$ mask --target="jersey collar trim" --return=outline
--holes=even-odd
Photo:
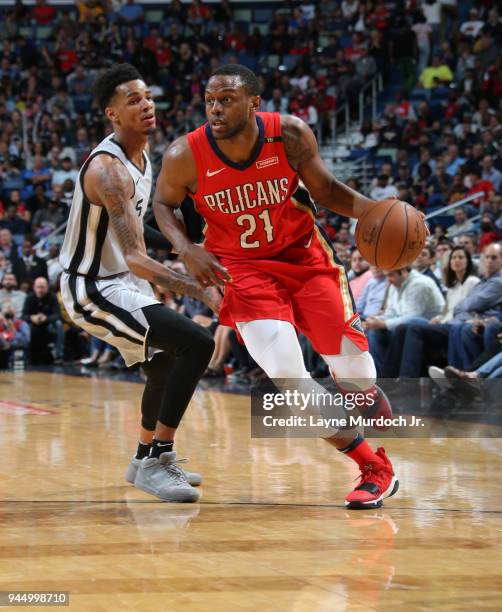
[[[240,163],[234,162],[227,157],[219,148],[210,128],[209,122],[206,126],[205,130],[208,141],[214,152],[226,165],[238,170],[245,170],[251,166],[257,159],[261,153],[265,141],[264,134],[265,130],[263,121],[260,116],[256,116],[256,119],[259,131],[258,144],[255,151],[252,155],[246,162]]]
[[[143,153],[144,166],[143,170],[132,161],[127,155],[126,151],[122,145],[120,145],[122,144],[113,138],[115,137],[111,137],[110,140],[112,142],[119,147],[122,151],[127,160],[144,176],[146,172],[148,163],[148,159],[144,150]]]

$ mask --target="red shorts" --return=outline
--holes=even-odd
[[[262,260],[258,259],[238,260],[221,259],[221,263],[228,268],[233,280],[227,284],[219,318],[221,323],[237,329],[236,323],[262,319],[289,321],[310,340],[315,350],[320,354],[335,355],[340,353],[342,336],[346,337],[362,350],[368,350],[367,339],[361,327],[359,317],[355,310],[346,275],[342,265],[336,262],[332,248],[316,227],[310,243],[306,248],[304,240],[291,246],[273,259]]]

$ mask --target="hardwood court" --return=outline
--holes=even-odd
[[[177,439],[178,454],[190,457],[189,467],[202,471],[205,481],[200,505],[164,504],[124,483],[123,474],[135,446],[141,388],[138,384],[41,373],[0,374],[0,590],[70,590],[70,610],[157,610],[212,611],[269,610],[331,612],[341,610],[458,610],[501,609],[502,592],[502,500],[501,439],[389,440],[385,442],[401,481],[401,491],[379,511],[347,512],[341,503],[356,474],[355,467],[324,443],[316,440],[250,440],[248,397],[204,391],[197,392]]]

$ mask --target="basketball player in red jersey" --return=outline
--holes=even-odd
[[[297,196],[300,178],[316,202],[341,215],[358,218],[365,209],[375,203],[341,183],[328,172],[320,156],[314,135],[307,124],[295,117],[256,112],[260,104],[259,83],[255,75],[244,66],[233,64],[218,68],[210,77],[205,94],[207,124],[173,142],[166,152],[154,199],[154,211],[159,226],[194,277],[203,285],[224,285],[224,296],[219,321],[238,330],[250,354],[271,379],[308,379],[296,331],[302,331],[326,362],[340,389],[357,389],[373,396],[365,416],[391,416],[390,406],[380,389],[375,387],[376,371],[358,316],[354,309],[344,268],[336,260],[332,249],[315,224],[310,199]],[[397,492],[398,482],[383,448],[373,451],[360,434],[348,438],[334,437],[327,440],[357,463],[361,471],[361,482],[346,498],[346,507],[353,509],[381,507],[384,498]],[[174,213],[186,195],[190,195],[207,224],[203,247],[192,244]]]

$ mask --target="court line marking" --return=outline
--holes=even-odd
[[[169,504],[169,502],[151,500],[13,500],[5,499],[0,501],[0,508],[2,504],[45,504],[103,504],[151,504],[160,505]],[[201,506],[211,506],[276,507],[295,507],[318,508],[336,508],[343,509],[348,511],[345,505],[335,504],[310,504],[292,503],[256,502],[213,502],[207,501],[197,503]],[[367,510],[370,511],[387,510],[386,511],[398,510],[428,512],[441,512],[475,514],[477,513],[488,514],[498,514],[502,515],[502,510],[485,510],[481,509],[477,510],[446,508],[437,508],[403,507],[399,506],[383,507]],[[356,515],[363,511],[351,510]]]

